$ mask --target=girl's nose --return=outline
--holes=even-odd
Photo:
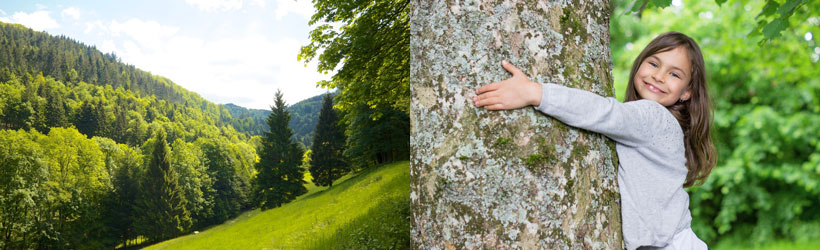
[[[664,79],[663,79],[661,70],[656,70],[651,76],[653,79],[654,80],[658,82],[664,82]]]

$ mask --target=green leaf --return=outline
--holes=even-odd
[[[672,0],[651,0],[651,3],[656,6],[662,8],[663,8],[667,7],[671,5]]]
[[[781,5],[773,0],[769,0],[758,15],[754,18],[756,19],[761,17],[762,16],[770,16],[775,13],[775,12],[778,8]]]
[[[726,2],[728,0],[715,0],[715,1],[719,6]]]
[[[624,15],[632,13],[637,13],[641,11],[641,7],[647,3],[648,3],[649,0],[635,0],[632,4],[630,8],[629,8],[623,13]]]
[[[778,18],[773,20],[767,24],[763,27],[762,32],[763,33],[765,38],[768,39],[774,38],[780,36],[780,32],[786,28],[788,27],[788,21],[781,18]]]
[[[780,6],[777,10],[778,14],[780,14],[780,18],[787,18],[791,16],[796,8],[803,3],[803,0],[788,0],[787,2]]]

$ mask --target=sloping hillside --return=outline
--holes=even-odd
[[[303,144],[307,147],[311,146],[315,126],[318,121],[318,117],[320,112],[324,94],[320,94],[290,105],[286,108],[290,111],[291,117],[289,126],[293,131],[293,139]],[[250,136],[259,135],[268,130],[268,126],[266,120],[271,111],[269,109],[265,110],[261,109],[250,109],[230,103],[221,105],[220,106],[226,109],[231,114],[230,119],[224,119],[223,122],[232,124],[237,131],[244,133]],[[330,94],[336,96],[336,91]]]
[[[201,232],[180,237],[147,247],[150,249],[372,249],[408,249],[410,244],[409,175],[409,162],[405,161],[381,166],[358,174],[345,176],[329,189],[311,186],[309,192],[296,200],[281,207],[265,211],[255,210],[247,212],[234,219]]]

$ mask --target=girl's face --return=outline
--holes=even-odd
[[[634,86],[641,98],[653,100],[665,106],[669,106],[674,104],[679,100],[685,101],[689,99],[691,94],[691,89],[689,84],[691,77],[691,67],[687,52],[684,47],[679,46],[671,50],[654,54],[644,59],[635,75],[633,80]]]

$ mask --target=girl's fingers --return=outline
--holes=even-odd
[[[491,92],[487,92],[483,94],[474,96],[472,100],[476,106],[480,106],[477,104],[481,103],[485,103],[485,106],[488,98],[495,97],[497,96],[495,92],[496,91]]]
[[[489,84],[481,87],[476,90],[476,94],[480,95],[481,94],[489,91],[493,91],[499,88],[501,82],[495,82],[490,84]]]
[[[500,103],[500,99],[497,97],[486,97],[484,98],[480,98],[476,101],[475,102],[475,106],[480,107],[490,105],[494,105]]]
[[[524,73],[519,69],[510,63],[505,60],[502,61],[502,66],[514,76],[523,75]]]
[[[485,106],[485,109],[490,110],[501,110],[505,109],[503,104],[499,103],[496,104]]]

